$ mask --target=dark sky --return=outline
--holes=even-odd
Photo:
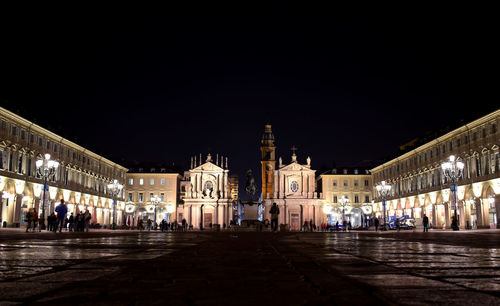
[[[147,16],[135,17],[87,16],[13,16],[2,21],[1,96],[3,106],[115,161],[153,161],[188,166],[190,155],[212,152],[228,156],[231,171],[240,174],[240,184],[244,184],[245,169],[253,169],[260,185],[260,141],[266,121],[272,123],[278,149],[276,154],[289,163],[292,145],[298,146],[298,160],[304,163],[307,156],[311,156],[313,168],[355,165],[365,160],[379,160],[393,155],[401,144],[434,129],[463,120],[472,120],[498,108],[498,94],[493,95],[492,60],[498,35],[493,35],[494,21],[486,16],[465,9],[458,13],[445,10],[428,14],[422,13],[393,15],[345,16],[341,11],[329,16],[301,16],[284,12],[262,16],[238,16],[229,14],[189,17]]]

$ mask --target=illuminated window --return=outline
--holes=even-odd
[[[150,179],[150,185],[154,185],[154,179]]]
[[[140,178],[139,183],[141,185],[145,184],[144,183],[144,179],[142,178]]]
[[[129,185],[133,185],[134,181],[133,177],[132,179],[131,177],[129,180]]]

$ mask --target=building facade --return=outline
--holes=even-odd
[[[279,160],[279,164],[277,169],[273,171],[274,179],[273,193],[271,198],[263,200],[265,214],[264,218],[270,220],[270,209],[273,203],[276,203],[280,210],[278,223],[288,225],[290,230],[295,231],[301,231],[305,222],[316,224],[322,220],[322,203],[317,196],[316,189],[315,170],[311,170],[311,160],[308,156],[306,164],[300,164],[295,153],[293,153],[291,163],[287,165],[283,165],[281,157]]]
[[[146,169],[138,167],[126,174],[125,195],[126,199],[125,208],[125,223],[129,226],[136,227],[139,219],[143,220],[145,225],[148,219],[158,224],[164,220],[169,223],[180,222],[183,217],[182,213],[178,214],[177,206],[179,202],[180,196],[179,188],[180,188],[181,175],[177,173],[167,173],[167,168],[150,168]],[[159,201],[154,200],[159,199]]]
[[[261,141],[262,189],[262,218],[269,221],[271,219],[270,210],[273,203],[276,203],[280,211],[278,218],[278,224],[287,226],[292,231],[301,231],[305,222],[316,224],[320,224],[323,217],[321,209],[323,203],[318,199],[316,189],[315,170],[311,170],[311,158],[307,156],[306,164],[300,164],[294,150],[292,155],[290,164],[284,164],[280,156],[278,165],[276,168],[275,154],[276,147],[274,143],[275,139],[272,133],[271,125],[266,124],[264,134]]]
[[[113,197],[107,186],[115,180],[124,185],[127,169],[56,134],[5,109],[0,107],[0,217],[2,226],[11,227],[24,226],[26,213],[32,208],[41,216],[43,207],[45,207],[45,217],[50,215],[62,198],[68,204],[68,215],[87,210],[91,213],[92,217],[91,223],[109,226],[113,221]],[[51,158],[59,162],[59,166],[53,177],[48,182],[45,191],[45,202],[43,202],[43,179],[38,175],[35,163],[37,159],[43,159],[44,154],[50,154]],[[122,190],[117,197],[117,225],[123,222],[124,194]]]
[[[214,225],[227,226],[232,217],[232,203],[229,179],[228,159],[217,155],[216,160],[212,160],[211,154],[207,154],[206,161],[202,163],[202,158],[201,154],[198,163],[194,157],[191,160],[191,166],[190,170],[185,172],[183,180],[181,184],[185,191],[183,195],[182,213],[190,228],[197,229],[207,229]]]
[[[343,217],[346,222],[351,222],[352,228],[361,228],[369,226],[372,216],[373,208],[372,204],[373,198],[372,177],[370,173],[367,169],[348,168],[342,168],[340,169],[333,169],[319,175],[317,179],[318,192],[320,193],[320,197],[323,202],[323,210],[324,216],[321,223],[331,225],[342,224]],[[342,197],[344,197],[348,200],[342,206]]]
[[[386,211],[388,216],[395,216],[407,215],[416,219],[417,224],[421,224],[423,214],[427,215],[432,226],[439,228],[449,228],[454,211],[450,199],[450,182],[443,174],[441,167],[442,163],[449,160],[450,155],[454,155],[457,159],[465,164],[463,175],[457,182],[457,190],[459,227],[464,228],[493,228],[499,225],[498,219],[500,206],[500,157],[499,153],[500,135],[498,129],[500,122],[500,109],[485,116],[458,128],[444,135],[422,145],[409,152],[387,162],[371,170],[373,176],[374,186],[385,180],[392,187],[386,202]],[[374,210],[379,217],[383,215],[382,199],[373,190],[377,202],[373,205]]]

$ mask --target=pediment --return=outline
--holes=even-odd
[[[211,162],[207,162],[203,164],[189,171],[192,171],[190,172],[197,171],[208,171],[219,172],[223,172],[224,170],[224,169],[216,165]]]
[[[311,172],[315,172],[315,170],[311,170],[309,167],[293,162],[295,163],[292,163],[279,169],[279,171],[298,171]]]

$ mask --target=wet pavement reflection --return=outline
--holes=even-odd
[[[190,242],[195,235],[184,235],[180,237],[172,233],[137,233],[128,235],[93,237],[76,237],[47,240],[41,235],[38,239],[20,240],[7,240],[0,244],[0,300],[15,301],[25,301],[71,283],[94,280],[121,270],[120,263],[127,263],[144,260],[150,260],[173,252],[173,244],[177,248],[181,246],[193,246]],[[16,290],[16,286],[22,289]]]
[[[177,233],[131,232],[47,235],[32,235],[0,233],[0,304],[63,303],[77,299],[77,304],[155,304],[165,303],[186,305],[201,304],[259,304],[296,305],[311,304],[396,305],[449,304],[500,305],[500,239],[498,230],[485,233],[399,233],[313,233],[199,232]]]
[[[347,279],[365,284],[377,288],[382,295],[397,303],[420,304],[439,301],[445,303],[471,303],[476,304],[481,301],[498,304],[500,295],[500,246],[496,248],[480,246],[480,242],[475,242],[476,247],[460,245],[464,239],[478,239],[474,236],[462,236],[450,237],[449,244],[433,243],[431,238],[424,241],[411,241],[406,233],[401,233],[397,236],[391,235],[369,235],[361,233],[327,233],[323,236],[313,235],[299,235],[287,238],[288,242],[294,245],[297,251],[304,252],[323,266],[330,266],[332,273],[344,274]],[[304,245],[315,246],[306,249]],[[452,291],[456,294],[447,294]]]

